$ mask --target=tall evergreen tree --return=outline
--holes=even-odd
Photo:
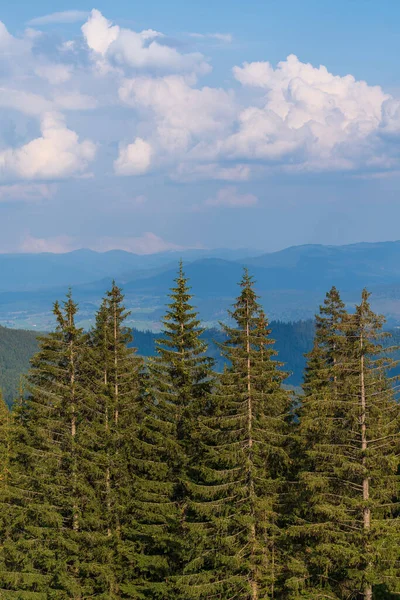
[[[306,365],[304,388],[305,394],[311,396],[318,390],[320,391],[324,388],[331,390],[336,388],[340,369],[340,362],[343,356],[344,330],[344,326],[347,316],[347,311],[338,291],[334,286],[327,294],[323,304],[320,308],[320,313],[315,316],[315,335],[313,349],[307,356],[307,367]]]
[[[196,432],[198,419],[209,403],[213,380],[212,360],[205,356],[206,347],[200,337],[203,331],[196,313],[190,303],[192,296],[181,262],[175,286],[171,291],[168,309],[163,321],[164,327],[163,336],[157,343],[157,356],[150,361],[147,400],[148,409],[136,442],[140,458],[136,464],[136,486],[138,490],[135,515],[137,526],[136,539],[144,551],[137,569],[142,582],[142,587],[127,591],[133,596],[155,598],[176,598],[178,593],[175,584],[176,578],[182,571],[192,550],[187,540],[185,524],[187,519],[188,495],[187,489],[188,473],[196,457]]]
[[[206,533],[201,554],[187,569],[186,597],[255,600],[274,597],[281,567],[280,546],[280,510],[282,486],[289,460],[286,448],[291,398],[281,385],[287,375],[280,369],[281,364],[276,360],[267,320],[257,301],[252,279],[246,270],[241,283],[242,291],[230,315],[236,326],[223,326],[228,340],[222,347],[222,352],[229,364],[220,378],[215,394],[213,410],[214,414],[203,419],[204,448],[198,470],[198,481],[192,484],[192,509],[197,518],[197,526]]]
[[[132,457],[132,441],[141,418],[141,407],[139,394],[142,360],[136,356],[136,349],[129,347],[133,338],[125,322],[129,314],[124,308],[122,291],[114,282],[96,315],[96,323],[91,333],[85,373],[88,385],[96,399],[86,440],[87,455],[92,457],[89,482],[95,492],[95,503],[86,507],[89,525],[87,546],[91,551],[87,558],[87,569],[91,574],[92,586],[91,595],[108,599],[120,598],[120,583],[130,575],[126,568],[135,549],[131,542],[131,521],[130,512],[133,494],[133,480],[130,473]]]
[[[300,484],[298,508],[295,512],[295,524],[289,531],[295,541],[291,563],[292,575],[288,580],[289,597],[294,598],[356,598],[373,599],[373,585],[381,583],[393,584],[396,580],[398,555],[394,548],[398,546],[399,524],[391,517],[395,509],[394,498],[398,493],[399,481],[397,471],[399,444],[400,407],[395,400],[388,371],[393,362],[384,357],[381,343],[383,319],[372,312],[368,302],[368,293],[364,291],[361,302],[354,315],[347,315],[336,291],[329,293],[317,324],[316,343],[309,360],[299,431],[305,453],[300,463]]]
[[[40,349],[33,359],[27,387],[28,397],[21,400],[13,421],[8,490],[9,517],[1,550],[0,587],[2,598],[43,599],[81,598],[80,572],[80,539],[82,500],[87,492],[81,467],[80,437],[79,428],[84,419],[86,408],[86,394],[80,383],[80,368],[84,338],[82,331],[75,324],[76,305],[69,295],[62,309],[56,302],[54,310],[57,322],[56,331],[40,339]]]

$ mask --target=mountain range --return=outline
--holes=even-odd
[[[171,252],[142,256],[118,250],[102,253],[84,249],[64,254],[0,254],[0,324],[16,327],[47,329],[52,326],[51,307],[54,300],[63,298],[68,288],[72,287],[74,297],[80,304],[80,317],[83,327],[90,322],[102,296],[114,278],[122,287],[126,295],[126,304],[132,312],[130,323],[138,329],[159,329],[160,319],[165,309],[166,296],[175,276],[179,260],[183,260],[195,297],[195,302],[206,325],[213,326],[226,318],[226,310],[237,294],[237,285],[244,267],[248,267],[257,282],[256,287],[262,303],[270,318],[275,320],[292,321],[311,318],[322,301],[325,293],[333,285],[339,288],[349,307],[358,301],[362,288],[367,287],[372,293],[372,302],[374,309],[384,313],[392,326],[400,323],[400,241],[391,242],[363,243],[341,246],[306,245],[288,248],[277,252],[260,254],[251,249],[239,250],[220,249]]]

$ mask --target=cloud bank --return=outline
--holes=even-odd
[[[100,237],[94,242],[88,242],[85,247],[89,248],[96,251],[105,252],[111,250],[118,249],[141,255],[151,254],[168,251],[181,250],[182,247],[164,240],[152,232],[146,232],[142,235],[137,237]],[[81,240],[65,235],[43,238],[36,237],[30,234],[26,234],[21,242],[18,251],[24,253],[40,253],[44,252],[59,253],[69,252],[78,249],[82,247]]]
[[[96,8],[89,13],[72,10],[36,18],[21,38],[11,35],[4,24],[0,22],[0,106],[7,117],[0,121],[0,182],[16,183],[20,180],[48,181],[99,173],[114,177],[136,177],[154,172],[162,173],[175,181],[207,180],[239,183],[281,172],[285,174],[336,171],[371,175],[399,170],[400,100],[387,93],[379,86],[373,86],[350,75],[340,76],[330,72],[326,67],[307,64],[292,54],[274,66],[268,60],[232,65],[229,82],[220,86],[210,85],[207,77],[212,68],[209,58],[185,45],[174,44],[165,33],[150,29],[136,31],[112,22]],[[74,39],[51,45],[53,37],[31,27],[61,23],[72,23],[86,20]],[[216,195],[209,205],[239,206],[241,195],[230,188],[230,199]],[[229,43],[229,34],[198,33],[193,39],[213,39]],[[114,154],[103,147],[104,138]]]

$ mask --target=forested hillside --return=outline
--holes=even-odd
[[[276,324],[273,333],[255,292],[253,279],[245,269],[227,323],[220,332],[204,332],[181,264],[163,320],[163,332],[154,340],[153,334],[137,333],[138,346],[152,356],[146,361],[135,351],[121,289],[114,283],[99,305],[94,326],[88,332],[77,326],[79,309],[70,292],[64,302],[54,304],[55,330],[41,337],[24,390],[10,413],[0,399],[0,513],[7,517],[0,520],[0,597],[6,600],[88,600],[96,597],[111,600],[350,600],[394,600],[400,593],[400,524],[398,502],[400,495],[400,408],[390,342],[383,330],[384,318],[372,311],[366,289],[350,314],[334,286],[327,294],[314,323]],[[305,369],[304,392],[301,401],[284,386],[289,379],[281,358],[286,347],[289,357],[305,348],[314,329]],[[208,337],[218,335],[218,349],[207,350]],[[211,353],[226,365],[218,374]],[[279,334],[288,340],[279,348],[274,337]],[[296,341],[288,339],[295,329]]]
[[[38,348],[37,337],[37,332],[18,330],[13,330],[0,326],[0,388],[7,403],[11,403],[17,393],[20,380],[22,374],[26,373],[29,367],[29,361]]]
[[[37,332],[10,329],[0,326],[0,388],[7,403],[11,404],[18,392],[21,376],[28,371],[30,359],[36,351],[38,346],[36,336]],[[271,326],[274,336],[277,341],[276,345],[286,369],[290,374],[287,383],[293,386],[299,386],[302,380],[305,363],[304,354],[311,349],[314,329],[314,325],[312,321],[294,323],[272,322]],[[207,343],[207,355],[214,359],[216,370],[221,371],[226,362],[220,353],[217,344],[223,342],[225,337],[222,331],[218,329],[206,329],[201,337]],[[133,344],[138,350],[139,355],[146,357],[154,356],[156,352],[156,341],[163,335],[133,329]]]
[[[0,388],[7,403],[11,404],[18,391],[21,375],[28,371],[30,359],[37,350],[36,332],[10,329],[0,326]],[[291,323],[272,321],[270,325],[273,337],[276,341],[276,348],[289,376],[286,380],[286,384],[296,387],[301,386],[306,362],[305,354],[311,350],[315,328],[312,320]],[[215,362],[215,369],[221,372],[226,361],[219,351],[218,344],[223,342],[226,338],[222,330],[214,328],[205,330],[201,337],[207,344],[207,355],[213,358]],[[156,355],[156,342],[163,336],[152,332],[133,329],[132,334],[133,338],[132,345],[137,348],[138,354],[144,357],[151,357]],[[392,344],[400,347],[400,329],[390,330]],[[400,373],[400,368],[396,367],[394,372]],[[400,358],[400,352],[396,352],[395,356]]]

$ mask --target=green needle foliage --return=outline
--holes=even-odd
[[[101,303],[93,329],[86,334],[76,324],[77,307],[70,294],[62,305],[55,303],[56,330],[42,338],[26,382],[10,413],[0,396],[0,599],[11,600],[392,600],[400,597],[400,412],[389,347],[382,329],[385,320],[371,310],[366,290],[353,314],[348,313],[335,287],[330,290],[316,318],[314,347],[308,355],[302,400],[297,409],[283,384],[286,377],[278,360],[268,321],[258,302],[252,278],[245,269],[238,298],[229,314],[230,326],[223,326],[225,341],[220,347],[226,370],[217,377],[201,336],[203,331],[181,263],[171,294],[156,355],[146,366],[131,345],[123,294],[115,282]]]
[[[10,450],[10,425],[11,427],[10,419],[11,417],[9,409],[3,398],[1,391],[0,392],[0,489],[7,485],[7,479],[9,466]]]
[[[208,546],[203,546],[201,554],[187,570],[194,572],[187,579],[187,597],[254,600],[274,597],[282,563],[280,552],[280,515],[281,495],[289,460],[286,447],[291,398],[281,385],[287,375],[279,369],[281,364],[273,359],[276,355],[265,315],[258,304],[251,277],[245,271],[241,284],[242,291],[230,315],[235,327],[223,326],[228,338],[221,351],[230,365],[223,373],[215,391],[213,415],[203,418],[203,442],[206,446],[198,467],[199,479],[192,486],[192,510],[197,516],[197,522],[208,534]]]
[[[210,400],[213,381],[212,360],[205,356],[206,347],[200,338],[202,331],[199,320],[190,302],[191,298],[190,289],[181,262],[175,286],[170,293],[171,301],[164,319],[163,337],[157,343],[157,356],[150,362],[147,399],[148,410],[138,437],[141,458],[137,463],[137,475],[136,486],[141,489],[135,506],[138,522],[138,540],[143,549],[139,570],[143,583],[139,597],[160,598],[177,598],[176,577],[181,573],[193,550],[186,534],[187,507],[188,501],[187,483],[191,467],[196,458],[196,437],[198,417],[206,410]]]
[[[11,415],[8,407],[4,400],[0,390],[0,534],[2,541],[4,539],[6,531],[7,523],[9,517],[8,512],[8,494],[9,476],[11,452]],[[0,561],[0,572],[3,571],[4,567]],[[0,553],[0,560],[2,557]]]
[[[347,314],[336,290],[332,288],[317,319],[315,346],[309,357],[303,404],[300,415],[299,433],[304,452],[299,462],[298,508],[294,512],[294,525],[288,530],[294,541],[290,567],[292,571],[287,583],[290,598],[357,598],[372,599],[374,584],[383,583],[394,586],[398,572],[399,523],[393,517],[396,506],[394,501],[399,491],[398,462],[399,448],[400,408],[395,399],[388,371],[394,364],[384,355],[381,343],[383,319],[371,311],[366,290],[354,315]]]
[[[95,492],[93,505],[87,507],[89,528],[87,532],[86,548],[91,548],[92,553],[88,558],[88,567],[91,580],[95,582],[90,595],[98,598],[119,598],[121,582],[129,575],[125,568],[136,546],[131,543],[131,520],[130,511],[132,500],[131,450],[130,443],[140,422],[141,415],[140,390],[140,373],[142,369],[142,360],[136,356],[136,350],[127,346],[132,342],[131,331],[124,325],[129,313],[124,309],[122,292],[114,283],[97,313],[95,326],[91,332],[85,374],[88,386],[96,398],[90,420],[90,431],[86,439],[87,454],[92,457],[92,467],[88,475],[90,484]]]
[[[10,460],[9,491],[10,517],[5,534],[5,542],[2,549],[2,571],[0,575],[1,595],[5,598],[81,598],[80,571],[80,539],[82,504],[88,490],[82,472],[81,436],[86,410],[86,393],[80,382],[81,357],[85,339],[82,331],[75,326],[76,305],[69,294],[62,308],[56,303],[53,310],[58,324],[55,332],[40,339],[40,350],[33,359],[27,387],[28,395],[17,408],[12,434],[13,448]]]

